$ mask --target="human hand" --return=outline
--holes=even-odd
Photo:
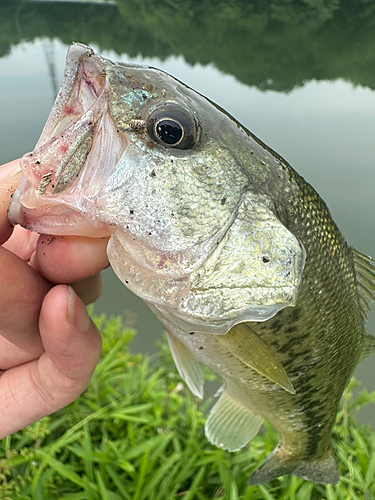
[[[81,300],[67,283],[71,283],[85,303],[93,302],[100,293],[101,283],[99,272],[108,266],[106,251],[107,239],[99,239],[72,237],[54,237],[32,233],[18,226],[13,230],[9,224],[6,211],[13,191],[18,183],[19,175],[0,183],[0,267],[0,439],[69,404],[85,389],[99,359],[101,348],[100,334],[88,315]]]

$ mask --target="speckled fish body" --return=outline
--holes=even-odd
[[[365,333],[364,325],[369,301],[374,297],[375,274],[372,260],[349,248],[332,219],[326,206],[314,190],[289,164],[214,104],[158,69],[110,62],[77,43],[69,51],[63,86],[35,150],[22,158],[23,174],[9,210],[10,221],[39,232],[62,235],[110,236],[107,254],[117,275],[128,288],[145,300],[167,328],[169,345],[179,371],[194,395],[203,396],[203,362],[223,378],[222,392],[206,421],[206,437],[214,444],[233,451],[242,447],[257,433],[264,419],[270,421],[281,435],[280,444],[249,480],[253,485],[290,473],[321,483],[334,483],[339,479],[331,443],[331,432],[342,393],[359,360],[373,350],[373,338]]]

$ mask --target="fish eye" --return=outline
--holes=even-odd
[[[158,106],[152,110],[148,118],[147,129],[150,138],[159,144],[167,147],[181,149],[189,149],[193,147],[196,142],[197,136],[197,124],[192,114],[181,106],[174,103],[165,103]]]

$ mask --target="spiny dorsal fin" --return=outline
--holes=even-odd
[[[365,335],[364,342],[361,354],[360,361],[361,361],[365,358],[371,354],[375,352],[375,337],[366,333]]]
[[[226,335],[219,337],[221,341],[225,343],[230,352],[245,364],[273,382],[274,382],[292,394],[296,394],[294,388],[286,372],[274,351],[251,329],[249,325],[245,323],[235,325]]]
[[[227,385],[223,390],[222,394],[216,404],[211,410],[205,425],[205,434],[209,442],[218,447],[223,448],[229,451],[234,451],[238,450],[248,443],[258,432],[263,422],[263,417],[254,413],[252,410],[243,404],[242,399],[236,388]]]
[[[375,301],[375,261],[370,257],[363,254],[352,248],[352,252],[354,261],[354,265],[357,279],[357,286],[362,318],[366,320],[368,311],[370,310],[369,304],[371,301]]]
[[[185,381],[191,392],[196,396],[202,399],[203,395],[204,377],[203,368],[201,364],[184,344],[172,334],[167,331],[168,344],[178,371],[180,375]]]

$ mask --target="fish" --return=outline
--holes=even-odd
[[[248,480],[254,486],[288,473],[321,484],[335,484],[339,477],[331,436],[341,397],[358,362],[375,350],[375,338],[366,332],[365,325],[370,302],[375,299],[375,261],[347,245],[321,196],[286,161],[213,102],[161,70],[147,66],[111,62],[81,43],[72,44],[68,52],[62,86],[35,149],[24,155],[19,165],[22,175],[9,207],[9,221],[33,231],[52,235],[109,236],[107,254],[114,271],[127,288],[144,300],[165,326],[169,346],[178,371],[193,394],[202,399],[204,386],[203,365],[210,367],[224,382],[204,426],[209,443],[229,451],[237,451],[249,443],[267,419],[280,435],[280,443]]]

